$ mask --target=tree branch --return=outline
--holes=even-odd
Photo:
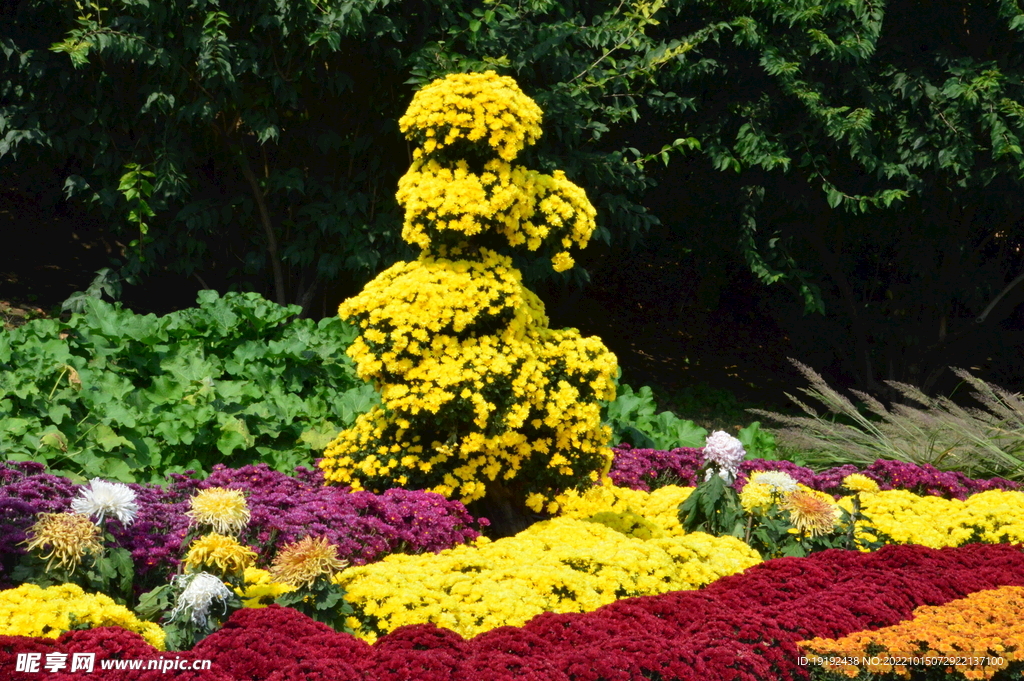
[[[276,302],[280,305],[287,305],[285,282],[280,260],[278,256],[277,243],[268,209],[266,205],[265,198],[250,164],[244,148],[241,148],[239,155],[242,172],[251,189],[258,207],[261,222],[267,241],[267,248],[270,256],[275,285],[275,292]]]

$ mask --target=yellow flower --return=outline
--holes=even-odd
[[[283,547],[274,560],[269,572],[276,581],[293,586],[311,588],[317,580],[323,578],[330,579],[349,563],[339,559],[337,546],[329,543],[325,537],[314,538],[308,537]]]
[[[250,513],[244,494],[239,490],[234,490],[216,487],[212,487],[198,492],[190,501],[190,509],[186,514],[195,524],[210,526],[214,532],[225,534],[237,534],[249,523]]]
[[[215,533],[211,533],[193,541],[185,558],[185,565],[189,570],[198,571],[206,567],[214,567],[224,574],[230,574],[241,573],[253,564],[258,555],[249,548],[238,543],[234,538]]]
[[[28,538],[25,542],[29,551],[39,549],[41,559],[48,560],[46,570],[51,570],[55,562],[72,574],[86,554],[98,555],[104,550],[99,540],[100,528],[86,516],[75,513],[43,513],[38,515],[38,520],[27,532]],[[49,553],[42,553],[48,549]]]
[[[572,268],[574,265],[574,259],[566,252],[560,252],[552,258],[553,268],[556,272],[562,272]]]
[[[825,499],[826,496],[809,489],[801,489],[787,495],[782,505],[783,509],[789,512],[791,525],[801,533],[809,533],[811,537],[832,532],[840,514],[839,507],[830,499]]]
[[[270,604],[279,596],[297,590],[294,586],[274,581],[269,571],[251,567],[247,567],[244,572],[244,588],[235,587],[235,592],[242,600],[242,608],[263,608]]]
[[[85,593],[79,586],[70,583],[53,586],[45,589],[33,584],[24,584],[16,588],[0,591],[0,636],[15,636],[57,638],[63,632],[75,629],[109,626],[117,626],[140,634],[146,641],[159,650],[164,650],[165,632],[158,624],[139,620],[127,607],[116,604],[112,598],[100,593],[92,594]]]
[[[847,476],[843,479],[843,486],[847,489],[853,492],[857,492],[874,493],[879,491],[879,486],[874,480],[862,474],[855,473]]]
[[[417,92],[405,115],[399,119],[400,130],[412,139],[423,140],[423,151],[428,154],[450,145],[458,140],[483,143],[494,149],[502,159],[512,160],[525,145],[534,143],[541,134],[542,111],[533,100],[524,94],[512,78],[491,72],[479,73],[455,73],[434,81]]]

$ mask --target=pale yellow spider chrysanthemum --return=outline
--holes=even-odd
[[[788,495],[783,504],[783,509],[789,512],[792,525],[800,532],[815,536],[832,532],[839,514],[839,507],[833,502],[810,490],[799,490]]]
[[[86,516],[75,513],[43,513],[38,515],[38,520],[27,532],[28,538],[25,542],[29,551],[39,549],[41,559],[48,560],[47,570],[52,569],[54,563],[73,572],[86,554],[96,555],[102,552],[103,548],[100,542],[100,528]]]
[[[211,533],[193,541],[185,558],[185,566],[191,570],[198,571],[204,567],[217,569],[223,574],[241,574],[247,568],[253,565],[257,554],[231,537],[215,533]]]
[[[212,487],[198,492],[191,500],[191,508],[186,514],[196,525],[208,525],[214,532],[222,534],[237,534],[249,523],[250,513],[243,491]]]
[[[270,572],[275,581],[297,587],[312,587],[319,578],[330,579],[349,563],[338,558],[338,548],[323,537],[315,538],[307,537],[283,547],[274,560]]]

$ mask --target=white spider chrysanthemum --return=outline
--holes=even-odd
[[[92,517],[96,516],[96,523],[102,523],[105,517],[109,516],[116,517],[123,525],[128,525],[134,520],[138,510],[135,492],[125,484],[108,482],[98,478],[93,478],[88,485],[81,488],[78,496],[71,503],[72,510],[76,513]]]
[[[171,579],[175,586],[184,582],[185,586],[169,616],[171,620],[183,612],[189,612],[192,620],[196,625],[205,627],[209,610],[214,600],[220,600],[221,604],[226,606],[226,600],[232,595],[232,591],[217,576],[204,572],[190,574],[178,575]]]
[[[782,471],[771,471],[760,471],[752,473],[749,482],[753,484],[759,484],[767,486],[772,492],[782,495],[798,490],[798,482],[788,474]]]
[[[713,462],[718,465],[719,469],[728,472],[730,477],[734,478],[738,470],[740,463],[744,460],[746,453],[741,442],[736,438],[723,431],[715,431],[707,437],[704,449],[704,463]]]

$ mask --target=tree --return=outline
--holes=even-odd
[[[577,7],[551,1],[477,3],[441,0],[318,0],[284,4],[268,0],[195,3],[183,0],[58,2],[54,0],[22,0],[0,16],[0,165],[57,167],[69,199],[88,201],[131,240],[118,265],[123,276],[140,278],[159,267],[171,267],[209,287],[225,288],[228,281],[261,291],[280,304],[299,303],[308,315],[319,291],[332,281],[352,290],[389,263],[412,254],[399,238],[400,218],[392,193],[412,151],[399,135],[396,121],[413,88],[446,73],[487,67],[514,74],[549,112],[548,131],[537,157],[541,169],[560,167],[592,189],[603,217],[596,236],[608,243],[637,243],[654,220],[637,202],[649,179],[620,146],[601,146],[602,133],[637,114],[636,90],[676,52],[656,49],[643,35],[661,1],[635,4],[582,3]],[[551,266],[523,261],[528,278],[555,277]]]
[[[799,296],[804,313],[824,314],[822,321],[791,320],[795,334],[811,328],[819,342],[831,344],[861,388],[884,392],[880,378],[905,380],[932,391],[948,363],[975,361],[997,341],[998,324],[1024,299],[1024,204],[1021,200],[1024,130],[1021,50],[1024,16],[1017,2],[1006,0],[924,3],[913,0],[806,0],[718,2],[691,0],[664,9],[654,40],[678,39],[691,46],[684,61],[657,74],[659,90],[674,95],[657,103],[667,135],[698,138],[708,165],[719,173],[721,203],[736,205],[733,235],[750,269],[766,284],[782,283]]]

